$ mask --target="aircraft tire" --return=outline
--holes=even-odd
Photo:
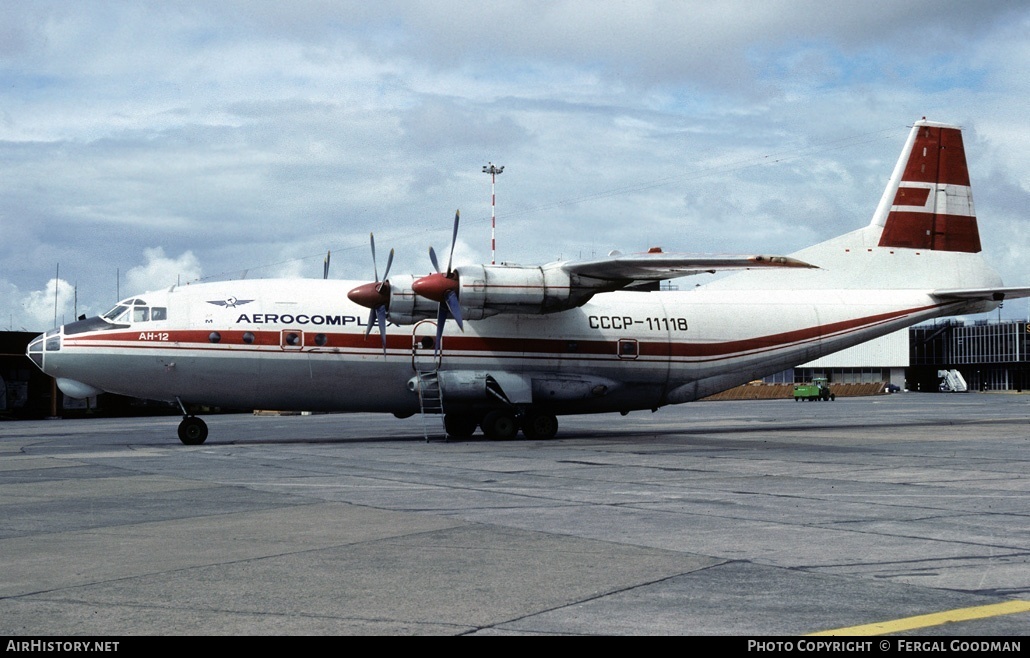
[[[474,434],[478,426],[478,423],[475,417],[461,414],[445,414],[444,419],[444,426],[449,437],[458,438],[469,438]]]
[[[531,412],[527,416],[522,425],[522,432],[527,439],[534,440],[548,440],[554,438],[558,430],[558,422],[555,415],[547,412]]]
[[[189,416],[184,418],[178,427],[178,436],[181,442],[186,445],[198,445],[203,444],[208,436],[208,429],[206,423],[201,419],[193,416]]]
[[[514,438],[519,430],[519,426],[513,413],[505,410],[497,410],[487,414],[483,420],[481,426],[486,437],[495,440],[509,440]]]

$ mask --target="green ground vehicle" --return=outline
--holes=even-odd
[[[793,393],[795,402],[803,400],[810,401],[815,401],[819,400],[826,401],[830,401],[835,400],[835,395],[830,391],[826,378],[814,378],[811,383],[795,385]]]

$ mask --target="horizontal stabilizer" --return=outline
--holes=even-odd
[[[815,266],[797,259],[783,256],[753,255],[695,255],[652,252],[642,254],[618,255],[599,260],[564,263],[561,268],[570,274],[611,281],[625,281],[664,280],[683,276],[729,270],[743,270],[765,268],[817,268]]]
[[[988,301],[1001,301],[1026,297],[1030,297],[1030,287],[995,287],[993,288],[965,289],[950,289],[934,290],[931,294],[937,298],[946,299],[978,299]]]

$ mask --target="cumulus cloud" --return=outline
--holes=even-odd
[[[175,258],[166,257],[162,247],[144,249],[145,264],[134,267],[128,270],[125,275],[127,294],[133,294],[153,290],[191,281],[200,278],[202,273],[200,264],[195,255],[190,251],[185,252]]]
[[[73,312],[73,307],[75,296],[75,289],[74,285],[64,280],[55,278],[49,280],[42,290],[32,291],[22,297],[21,302],[25,319],[37,327],[52,327],[74,319]]]

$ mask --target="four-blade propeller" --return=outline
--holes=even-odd
[[[388,279],[390,269],[394,256],[394,249],[390,250],[382,282],[380,281],[377,267],[374,234],[370,234],[370,240],[374,271],[375,281],[352,289],[348,294],[348,298],[353,302],[371,309],[365,334],[366,339],[374,324],[378,324],[381,335],[384,357],[386,354],[386,316],[390,298],[390,285]]]
[[[446,272],[442,272],[433,247],[429,248],[430,259],[435,269],[436,273],[419,278],[412,283],[412,290],[421,296],[439,303],[437,318],[437,329],[434,353],[438,352],[445,323],[448,315],[454,319],[463,332],[463,323],[458,295],[459,280],[457,272],[452,269],[453,259],[460,217],[460,212],[456,211],[455,215],[450,252]]]

